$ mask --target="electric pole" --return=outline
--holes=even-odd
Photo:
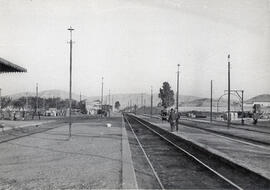
[[[109,107],[108,105],[109,116],[110,118],[110,106],[111,104],[110,99],[111,101],[110,89],[109,90],[109,102],[108,100]]]
[[[211,79],[211,89],[210,102],[210,122],[212,122],[212,100],[213,96],[212,98],[213,90],[213,83]]]
[[[2,100],[1,91],[2,89],[0,87],[0,112],[2,112]]]
[[[1,91],[2,89],[0,87],[0,112],[2,108],[2,100]]]
[[[36,83],[36,111],[35,111],[37,114],[38,110],[38,83]]]
[[[151,105],[150,114],[152,118],[153,110],[153,90],[151,85]]]
[[[109,99],[108,104],[110,105],[111,102],[109,101],[111,100],[110,89],[109,90]]]
[[[36,83],[36,101],[35,99],[36,103],[35,101],[36,106],[35,104],[35,109],[32,115],[32,119],[34,119],[34,117],[37,113],[39,117],[40,120],[40,116],[38,112],[38,83]]]
[[[144,99],[144,115],[145,113],[146,103],[146,99]]]
[[[101,95],[101,108],[102,110],[103,98],[103,82],[104,78],[102,76],[102,82]]]
[[[227,125],[228,129],[230,126],[230,119],[231,121],[230,112],[230,53],[228,56],[228,112]]]
[[[178,64],[177,67],[178,67],[177,74],[177,89],[176,102],[176,106],[177,114],[178,114],[179,100],[179,70],[180,64]]]
[[[43,99],[43,109],[45,113],[45,96]]]
[[[241,124],[244,125],[244,90],[241,90],[241,93],[242,97],[241,95],[242,109],[242,113],[241,120]]]
[[[67,29],[70,31],[70,42],[69,40],[70,48],[70,75],[69,90],[69,137],[71,137],[71,133],[72,119],[71,115],[72,111],[71,112],[72,106],[72,43],[73,45],[72,36],[72,32],[74,29],[70,26],[71,27]]]
[[[114,100],[114,96],[112,94],[112,110],[114,113],[114,105],[115,107]]]
[[[143,93],[141,93],[141,107],[143,107]]]
[[[28,93],[26,93],[26,112],[28,108]]]

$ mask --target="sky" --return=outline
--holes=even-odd
[[[59,89],[69,91],[69,33],[68,29],[71,25],[74,29],[73,34],[73,92],[87,96],[95,96],[101,94],[101,78],[104,77],[104,94],[108,94],[110,88],[111,94],[122,93],[149,93],[152,85],[154,93],[158,93],[159,89],[164,81],[168,81],[176,92],[177,64],[180,64],[180,94],[206,97],[210,97],[210,81],[213,80],[214,97],[220,97],[227,88],[227,55],[231,54],[231,89],[245,89],[245,97],[250,97],[260,94],[270,93],[270,0],[135,0],[4,0],[0,0],[0,57],[27,69],[27,73],[0,74],[0,86],[3,95],[35,90],[35,84],[39,83],[39,90]]]

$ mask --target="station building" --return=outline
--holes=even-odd
[[[100,100],[88,101],[90,100],[85,100],[85,104],[87,112],[87,114],[91,115],[95,115],[99,112],[97,111],[100,110],[102,106]]]
[[[10,62],[0,57],[0,73],[4,73],[19,72],[26,72],[28,71],[24,68]]]
[[[3,73],[12,73],[17,72],[15,73],[22,72],[26,72],[28,71],[24,68],[10,62],[0,57],[0,74]],[[0,89],[0,112],[1,112],[0,116],[1,118],[4,117],[5,113],[3,111],[2,113],[1,100],[1,86]]]

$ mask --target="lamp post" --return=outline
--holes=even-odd
[[[69,137],[71,137],[71,132],[72,120],[71,116],[72,100],[72,43],[73,45],[72,36],[72,32],[74,29],[70,26],[71,27],[67,29],[70,31],[70,42],[69,40],[70,48],[70,74],[69,89]]]

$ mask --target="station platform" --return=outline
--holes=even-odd
[[[194,127],[201,129],[207,130],[211,132],[214,132],[218,134],[222,134],[226,136],[233,137],[234,137],[248,141],[258,144],[270,146],[270,137],[269,139],[270,132],[270,128],[266,127],[258,127],[246,125],[237,125],[231,124],[228,128],[226,124],[214,121],[213,122],[207,121],[203,121],[193,120],[186,118],[183,119],[181,119],[180,124],[181,124]]]
[[[69,139],[68,132],[69,125],[63,122],[63,125],[47,131],[20,138],[3,143],[0,143],[0,161],[1,165],[0,170],[0,189],[123,189],[137,189],[137,184],[126,130],[123,125],[121,116],[111,118],[99,118],[81,121],[72,124],[72,135]]]
[[[269,142],[269,135],[265,134],[258,133],[246,130],[231,128],[228,129],[224,127],[216,126],[212,124],[211,126],[206,123],[195,123],[197,127],[187,126],[180,124],[179,127],[179,132],[173,132],[174,134],[203,148],[212,153],[222,157],[229,161],[239,165],[256,173],[270,180],[270,166],[269,162],[270,154],[270,146],[264,144],[264,145],[247,141],[243,139],[232,138],[220,135],[216,132],[214,133],[198,128],[202,127],[212,128],[223,133],[227,133],[229,134],[243,136],[247,138],[255,139],[259,139],[265,142]],[[151,117],[140,115],[136,115],[140,118],[146,120],[155,125],[165,130],[170,131],[170,124],[166,121],[162,122],[159,118],[155,117],[149,118]]]

